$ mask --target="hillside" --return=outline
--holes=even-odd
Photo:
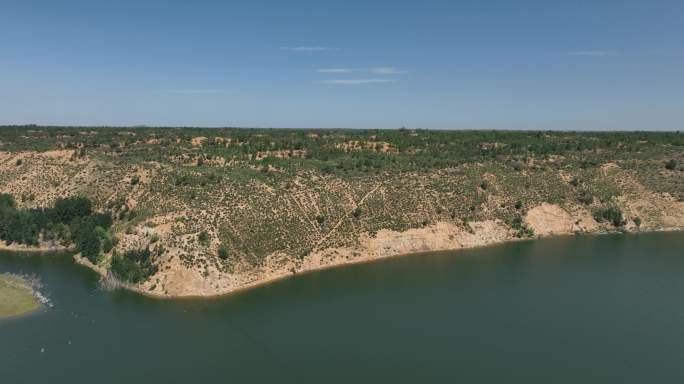
[[[156,296],[206,296],[226,293],[304,271],[407,253],[461,248],[554,234],[684,229],[684,136],[676,132],[661,133],[448,131],[406,130],[342,130],[147,128],[0,127],[0,192],[11,196],[20,210],[52,207],[59,199],[78,196],[91,200],[93,211],[113,217],[111,227],[101,227],[99,255],[76,259],[132,289]],[[38,246],[58,248],[74,246],[67,235],[60,239],[40,229]],[[6,248],[26,248],[14,242]]]

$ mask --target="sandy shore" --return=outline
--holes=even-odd
[[[66,247],[56,243],[41,243],[37,246],[29,246],[22,244],[13,243],[8,245],[4,241],[0,241],[0,251],[23,252],[57,252],[72,251],[75,249],[72,247]]]
[[[368,263],[395,257],[412,256],[437,252],[449,252],[493,246],[520,241],[532,241],[544,237],[567,236],[574,236],[574,233],[553,233],[543,236],[525,239],[518,238],[508,234],[504,237],[494,236],[469,242],[447,244],[433,241],[436,232],[434,228],[423,229],[400,232],[400,236],[408,236],[413,240],[407,243],[399,241],[400,246],[383,252],[372,251],[352,257],[345,257],[350,255],[349,250],[331,249],[313,254],[308,262],[303,263],[299,266],[272,268],[267,267],[256,272],[247,273],[243,275],[231,275],[237,281],[223,289],[210,290],[196,289],[186,289],[192,286],[192,279],[186,280],[185,290],[180,293],[163,292],[150,290],[151,282],[146,283],[140,286],[133,286],[125,284],[118,284],[122,288],[130,290],[149,297],[163,299],[176,299],[211,298],[231,295],[299,275],[323,270],[359,264]],[[680,231],[684,229],[680,227],[666,228],[654,228],[642,231],[634,229],[624,231],[610,230],[604,230],[597,227],[595,231],[582,233],[589,234],[613,234],[622,232],[633,233],[639,232]],[[104,278],[112,279],[107,274],[107,270],[79,260],[79,263],[96,271]],[[415,232],[430,232],[429,238],[422,237]],[[326,259],[324,255],[337,254],[338,258]],[[210,284],[218,280],[203,279]],[[477,232],[473,235],[477,239]]]

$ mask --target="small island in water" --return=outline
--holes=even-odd
[[[552,235],[673,230],[684,230],[684,136],[677,132],[589,132],[392,130],[136,128],[5,126],[0,144],[0,247],[10,250],[74,250],[76,261],[94,270],[115,285],[156,297],[212,296],[228,293],[308,271],[411,253],[460,249]]]
[[[26,314],[36,310],[40,308],[41,304],[34,291],[33,285],[28,281],[24,277],[7,273],[0,274],[0,320],[7,318],[14,317]]]

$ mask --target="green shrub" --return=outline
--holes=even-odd
[[[525,169],[526,167],[527,166],[523,163],[518,161],[514,161],[512,164],[513,169],[516,171],[521,171]]]
[[[521,215],[516,215],[513,219],[511,223],[511,227],[514,229],[522,229],[524,225],[523,224],[523,219]]]
[[[534,232],[532,229],[525,226],[524,225],[521,229],[516,232],[515,236],[519,238],[529,238],[534,236]]]
[[[594,219],[598,222],[608,222],[617,227],[621,227],[626,224],[621,211],[618,207],[612,206],[607,208],[601,208],[594,211]]]
[[[677,166],[677,161],[673,159],[671,159],[665,163],[665,168],[669,170],[675,170]]]
[[[586,205],[591,205],[593,202],[594,198],[591,194],[585,193],[584,193],[578,197],[577,200],[582,203]]]
[[[512,219],[510,224],[512,228],[516,230],[515,236],[519,238],[531,237],[534,235],[534,231],[526,226],[523,218],[520,214],[516,214],[514,218]]]

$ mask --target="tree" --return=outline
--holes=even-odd
[[[363,212],[362,208],[358,207],[354,209],[352,213],[355,218],[359,218],[363,213]]]
[[[70,227],[70,229],[75,246],[82,256],[94,263],[98,263],[102,244],[101,238],[95,225],[92,218],[84,217],[73,221]]]
[[[77,238],[75,242],[77,247],[80,251],[82,256],[86,258],[95,264],[99,262],[101,247],[101,241],[99,236],[95,232],[91,231],[87,231]]]
[[[206,245],[209,243],[209,239],[210,239],[209,235],[206,231],[202,231],[198,236],[198,240],[201,244]]]
[[[100,227],[104,229],[107,229],[111,227],[113,223],[111,212],[105,212],[103,213],[96,213],[92,215],[91,215],[93,222],[93,223],[96,227]]]
[[[229,251],[228,247],[224,244],[221,244],[218,249],[218,256],[223,260],[227,260],[229,256]]]
[[[12,209],[16,208],[16,203],[12,195],[3,193],[1,194],[0,195],[0,209]]]
[[[71,198],[59,199],[56,202],[53,210],[56,221],[64,223],[71,223],[75,218],[89,216],[92,212],[92,204],[89,199],[82,197],[69,197]]]
[[[151,252],[146,248],[141,250],[134,250],[128,251],[122,255],[115,255],[112,259],[111,272],[122,281],[136,284],[148,279],[148,278],[156,273],[158,269],[151,260]]]

